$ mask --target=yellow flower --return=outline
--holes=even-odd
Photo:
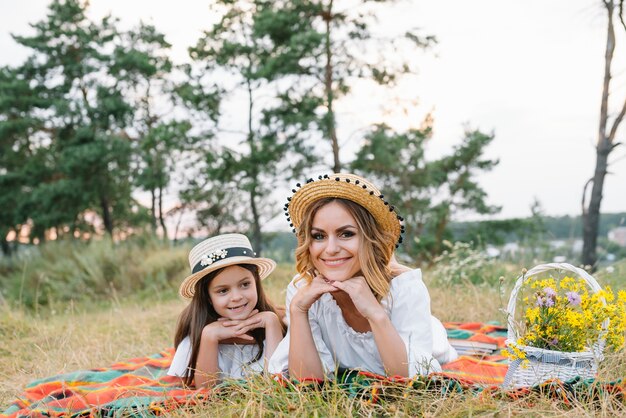
[[[528,308],[526,311],[526,318],[530,323],[534,323],[537,319],[539,316],[539,309],[538,307],[534,307],[532,308]]]
[[[571,286],[575,285],[575,280],[571,277],[564,277],[560,282],[560,287],[565,290],[573,290]]]
[[[605,291],[605,298],[606,302],[612,302],[615,300],[614,295],[610,286],[606,286]]]
[[[502,351],[503,355],[511,360],[517,360],[515,359],[525,360],[526,358],[526,353],[514,344],[512,344]],[[521,339],[515,344],[525,345],[522,341]]]
[[[566,313],[566,319],[568,324],[573,327],[579,327],[583,325],[583,318],[581,313],[576,311],[568,310]]]

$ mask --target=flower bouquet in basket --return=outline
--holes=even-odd
[[[602,289],[595,279],[585,271],[565,263],[551,263],[537,266],[519,277],[511,294],[507,308],[508,320],[508,337],[504,353],[511,361],[504,383],[505,387],[531,386],[555,378],[563,381],[579,376],[586,378],[595,377],[599,363],[602,359],[605,349],[616,350],[623,346],[626,327],[626,291],[618,291],[617,298],[609,287]],[[520,302],[523,308],[519,319],[515,317],[516,307]],[[554,271],[566,273],[554,275],[546,274]]]

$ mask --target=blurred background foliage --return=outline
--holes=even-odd
[[[336,101],[350,94],[353,83],[360,80],[391,87],[404,75],[417,72],[415,52],[429,48],[437,39],[412,29],[396,40],[379,37],[371,29],[376,19],[376,8],[391,2],[357,2],[356,7],[341,11],[324,1],[215,1],[213,7],[220,19],[189,48],[190,63],[175,66],[168,56],[170,45],[156,27],[143,23],[125,31],[113,15],[97,21],[87,17],[88,2],[76,0],[52,0],[46,18],[33,24],[32,35],[14,35],[14,39],[31,53],[21,66],[0,68],[0,202],[5,209],[0,216],[0,245],[5,256],[14,252],[19,242],[37,244],[52,239],[87,240],[105,233],[116,240],[147,232],[166,238],[215,234],[235,230],[248,233],[258,254],[265,250],[264,226],[281,212],[274,192],[306,179],[314,172],[352,170],[378,181],[406,218],[408,235],[422,237],[420,243],[410,239],[402,250],[413,257],[441,252],[441,240],[448,235],[450,219],[458,212],[492,214],[500,209],[486,204],[487,193],[476,183],[476,176],[494,167],[498,161],[484,157],[485,149],[495,136],[468,129],[461,145],[436,160],[425,157],[433,121],[427,118],[419,129],[397,132],[379,123],[360,129],[362,146],[352,161],[340,161],[340,147],[346,140],[337,136]],[[236,102],[242,122],[233,130],[227,128],[229,115],[224,109]],[[197,222],[182,230],[178,221],[191,213]],[[176,191],[176,206],[164,204],[165,193]],[[139,203],[137,195],[148,196],[149,205]]]
[[[340,148],[353,138],[341,138],[337,131],[337,102],[348,96],[357,81],[392,87],[404,76],[417,72],[419,54],[438,42],[434,36],[415,29],[391,40],[374,31],[377,8],[393,2],[360,0],[345,10],[328,1],[215,1],[212,7],[220,18],[189,47],[190,62],[176,66],[168,56],[170,45],[158,28],[144,23],[125,30],[114,15],[95,21],[87,16],[88,1],[52,0],[45,19],[32,24],[32,34],[12,36],[31,53],[21,65],[0,67],[0,296],[29,307],[67,303],[74,300],[116,299],[117,295],[174,288],[186,272],[186,253],[196,238],[233,231],[247,233],[258,253],[290,264],[296,239],[289,233],[267,231],[268,223],[282,214],[276,192],[311,177],[311,173],[353,171],[376,182],[405,219],[406,235],[398,255],[407,265],[437,266],[432,279],[445,283],[495,283],[505,267],[496,263],[509,262],[522,266],[559,257],[576,260],[579,252],[570,243],[579,238],[582,225],[579,217],[545,217],[536,201],[528,218],[458,223],[464,216],[496,215],[500,208],[491,204],[476,178],[494,168],[499,162],[485,153],[496,136],[467,127],[460,143],[446,155],[432,158],[427,151],[434,123],[429,114],[418,127],[399,132],[379,122],[358,130],[360,145],[351,161],[340,161]],[[600,260],[626,256],[624,248],[601,238]],[[626,213],[602,216],[599,235],[625,223]],[[230,127],[234,103],[240,125]],[[518,247],[507,252],[500,247],[514,241]],[[166,194],[175,194],[175,205],[166,203]],[[181,221],[192,217],[193,226]],[[555,239],[569,244],[554,246]]]

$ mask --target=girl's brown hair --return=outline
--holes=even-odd
[[[186,376],[184,380],[185,384],[189,386],[193,384],[203,328],[207,325],[217,321],[219,317],[212,304],[209,295],[209,283],[225,269],[232,266],[228,266],[211,272],[198,281],[195,285],[195,293],[189,304],[180,314],[174,338],[174,344],[177,349],[184,338],[188,336],[190,340],[191,353]],[[237,264],[237,266],[244,268],[252,273],[256,286],[258,298],[255,308],[260,312],[270,311],[276,314],[276,310],[271,302],[266,296],[262,288],[257,266],[249,264]],[[254,339],[259,349],[256,357],[251,362],[259,360],[263,353],[265,334],[265,328],[257,328],[249,332]],[[285,330],[281,320],[283,335]]]
[[[360,263],[361,273],[375,296],[379,301],[388,294],[392,276],[389,264],[392,254],[388,243],[394,241],[393,234],[380,228],[371,214],[363,207],[352,201],[339,198],[325,198],[314,202],[308,207],[297,232],[298,244],[296,251],[296,268],[302,278],[310,282],[314,276],[314,266],[309,253],[309,247],[312,241],[311,233],[313,220],[317,212],[324,206],[332,202],[336,202],[345,208],[356,221],[360,236],[361,242],[358,252]]]

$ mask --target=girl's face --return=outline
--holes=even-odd
[[[343,281],[353,277],[361,270],[358,252],[361,242],[361,233],[353,216],[340,203],[333,201],[320,208],[313,217],[311,231],[311,243],[309,247],[309,251],[312,262],[316,270],[327,279],[333,281]]]
[[[248,318],[252,310],[255,309],[258,299],[258,295],[254,275],[248,269],[235,265],[226,268],[217,275],[209,284],[209,296],[212,304],[217,314],[221,317],[234,320]]]

